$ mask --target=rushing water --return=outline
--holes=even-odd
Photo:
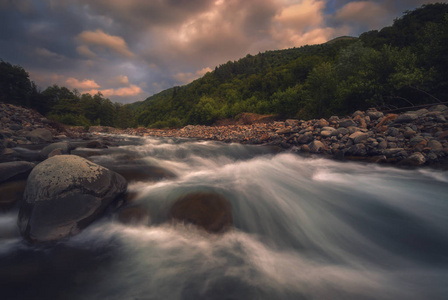
[[[150,220],[147,226],[122,225],[112,216],[101,219],[76,236],[55,245],[31,246],[22,241],[16,230],[16,211],[0,214],[0,299],[11,299],[214,299],[448,299],[448,172],[424,169],[406,170],[369,164],[344,163],[318,158],[306,158],[290,153],[279,153],[265,147],[176,139],[141,139],[126,137],[129,145],[102,150],[90,159],[102,165],[120,164],[124,159],[132,159],[142,164],[164,167],[178,177],[157,182],[134,181],[129,183],[129,190],[137,194],[136,202],[150,210]],[[191,226],[173,225],[166,220],[167,211],[178,197],[192,191],[213,191],[224,195],[233,205],[234,229],[222,235],[209,235]]]

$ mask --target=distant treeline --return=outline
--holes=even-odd
[[[448,91],[448,4],[438,3],[424,5],[418,9],[407,12],[392,25],[381,30],[363,33],[359,38],[342,37],[323,44],[283,50],[269,51],[223,64],[188,85],[168,89],[148,98],[144,101],[126,105],[115,104],[101,95],[80,94],[64,87],[52,86],[42,92],[38,91],[24,69],[0,60],[0,101],[31,107],[53,119],[69,125],[103,125],[121,127],[141,126],[160,127],[177,127],[189,124],[212,124],[220,119],[233,118],[244,112],[264,114],[275,114],[282,118],[316,118],[347,114],[356,110],[374,107],[385,109],[445,101]]]
[[[82,95],[75,90],[72,91],[65,87],[60,87],[56,85],[51,86],[40,92],[37,88],[34,82],[29,79],[29,75],[22,67],[13,65],[7,62],[0,60],[0,102],[4,102],[27,107],[34,109],[51,119],[67,125],[77,125],[87,127],[93,125],[111,126],[116,127],[125,128],[133,126],[134,117],[131,108],[118,103],[113,103],[108,99],[103,97],[101,93],[94,95],[87,93]]]

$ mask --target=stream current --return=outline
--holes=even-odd
[[[408,170],[371,164],[340,162],[319,158],[305,158],[292,153],[280,153],[271,148],[185,139],[123,137],[123,146],[97,150],[89,159],[101,165],[119,164],[124,160],[135,160],[140,164],[161,167],[175,174],[174,178],[157,181],[130,181],[128,189],[137,196],[134,201],[151,212],[148,224],[129,225],[121,224],[111,212],[75,236],[51,245],[32,246],[23,241],[16,228],[17,210],[0,213],[0,299],[286,299],[448,299],[448,172],[428,169]],[[223,195],[232,205],[234,228],[223,235],[208,234],[190,225],[174,225],[167,220],[167,213],[174,201],[186,193],[208,191]]]

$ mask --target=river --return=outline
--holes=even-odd
[[[134,181],[129,183],[129,191],[136,193],[135,202],[147,208],[151,218],[145,225],[123,225],[111,214],[92,224],[78,235],[52,245],[31,246],[21,239],[16,228],[17,210],[0,213],[0,299],[305,299],[448,299],[448,172],[428,169],[409,170],[377,165],[334,161],[321,158],[305,158],[292,153],[278,152],[272,148],[183,139],[124,137],[124,146],[97,151],[91,161],[104,165],[118,164],[128,158],[145,165],[160,166],[177,176],[156,182]],[[212,191],[222,195],[232,203],[234,228],[223,235],[210,235],[189,225],[174,225],[167,221],[166,215],[173,202],[182,195],[198,191]]]

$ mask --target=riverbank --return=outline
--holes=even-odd
[[[362,161],[403,165],[408,166],[421,166],[426,165],[446,167],[448,154],[448,107],[443,104],[431,107],[397,114],[385,114],[374,109],[370,109],[366,111],[357,111],[350,116],[342,117],[334,116],[328,119],[299,120],[291,119],[279,122],[257,123],[242,125],[212,126],[191,125],[178,129],[163,130],[140,128],[123,130],[101,127],[92,127],[90,132],[119,133],[142,136],[165,137],[179,137],[192,138],[249,144],[263,144],[277,146],[295,152],[309,154],[322,154],[334,159]]]
[[[55,142],[71,138],[95,140],[98,133],[125,134],[139,136],[191,138],[248,144],[262,144],[281,147],[282,149],[305,154],[321,154],[334,159],[364,161],[412,166],[432,165],[446,168],[448,159],[448,106],[440,105],[399,114],[385,114],[374,109],[366,111],[357,111],[350,116],[342,117],[334,116],[328,119],[270,121],[262,123],[216,126],[189,125],[183,128],[166,130],[142,128],[120,130],[115,128],[99,126],[92,126],[87,133],[83,128],[61,126],[48,120],[37,113],[26,109],[6,104],[1,104],[0,152],[1,161],[15,160],[15,147],[27,147],[38,144]]]

